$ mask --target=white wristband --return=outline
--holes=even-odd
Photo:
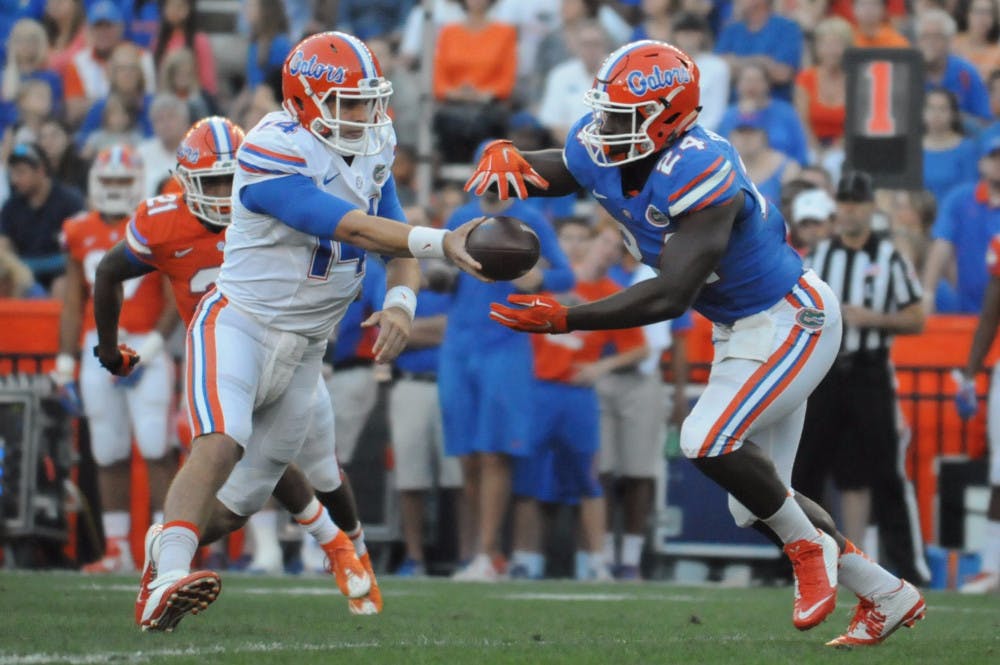
[[[160,354],[164,348],[165,342],[163,337],[159,332],[154,330],[148,334],[142,344],[136,351],[143,363],[148,362]]]
[[[382,310],[392,307],[398,307],[406,311],[411,321],[414,320],[417,301],[416,295],[412,289],[404,285],[398,285],[391,288],[386,294],[383,304]]]
[[[412,255],[416,258],[446,258],[443,245],[444,238],[448,231],[441,229],[437,229],[421,226],[416,226],[411,229],[408,235],[408,247]]]
[[[76,368],[76,360],[71,354],[65,353],[59,353],[56,358],[55,363],[55,373],[61,377],[67,377],[69,381],[73,378]]]

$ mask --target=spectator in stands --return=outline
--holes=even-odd
[[[590,109],[584,103],[584,93],[591,88],[595,76],[610,49],[610,39],[599,22],[592,20],[575,22],[572,31],[571,47],[574,57],[554,67],[547,76],[538,113],[538,120],[549,132],[556,144],[563,145],[570,127],[580,118],[589,113]]]
[[[902,455],[906,449],[898,444],[895,378],[888,357],[895,335],[918,334],[924,326],[920,284],[911,265],[896,250],[887,236],[873,232],[874,194],[871,178],[865,173],[848,171],[837,185],[835,235],[818,246],[807,263],[828,283],[842,305],[844,334],[838,359],[808,401],[804,428],[793,471],[792,486],[828,507],[831,502],[823,500],[826,478],[831,474],[840,493],[843,534],[854,542],[863,540],[871,515],[879,527],[880,544],[887,556],[889,567],[918,586],[929,582],[929,572],[924,562],[915,504],[906,495],[913,496]]]
[[[389,396],[388,413],[395,466],[396,487],[400,494],[400,513],[406,556],[395,574],[409,577],[426,575],[423,537],[427,494],[437,487],[442,500],[448,498],[457,508],[460,560],[471,555],[468,519],[464,519],[464,503],[460,497],[462,485],[461,467],[456,457],[445,457],[443,430],[437,384],[439,346],[443,339],[451,293],[429,290],[425,279],[421,290],[407,348],[395,361],[395,379]],[[438,541],[448,539],[453,535],[444,523],[438,523]]]
[[[937,206],[934,196],[925,190],[895,192],[887,206],[890,217],[890,230],[893,242],[900,254],[913,264],[918,274],[924,274],[928,254],[931,244],[931,230],[935,220]],[[938,280],[934,297],[938,312],[953,312],[958,310],[958,298],[953,285],[944,278]]]
[[[5,135],[9,137],[12,142],[29,141],[37,140],[39,130],[43,121],[55,112],[51,86],[47,82],[37,79],[30,79],[20,83],[13,108],[7,110],[9,124],[5,129]]]
[[[401,205],[405,208],[415,205],[417,201],[416,181],[417,165],[417,154],[416,149],[413,145],[405,143],[398,143],[396,149],[395,158],[392,167],[392,174],[395,182],[397,194]]]
[[[190,49],[183,48],[173,51],[164,57],[158,77],[158,92],[170,94],[182,100],[188,105],[191,118],[202,118],[219,113],[213,98],[200,88],[197,77],[195,55]]]
[[[761,194],[775,206],[779,206],[781,201],[781,189],[783,184],[793,179],[798,175],[800,167],[791,157],[769,146],[767,131],[760,125],[746,123],[737,125],[729,134],[729,139],[742,159],[748,174]]]
[[[413,7],[406,18],[403,28],[403,33],[399,49],[399,54],[402,66],[407,69],[415,69],[420,62],[422,57],[423,34],[424,28],[424,12],[422,4]],[[464,12],[458,0],[434,0],[431,14],[431,18],[435,32],[435,42],[444,25],[460,22],[464,19]]]
[[[52,168],[52,174],[54,179],[72,187],[85,194],[87,190],[88,163],[81,158],[74,145],[68,125],[61,119],[50,117],[41,122],[38,132],[38,143],[44,152]]]
[[[672,43],[673,31],[673,18],[677,13],[676,0],[641,0],[640,4],[641,12],[640,22],[636,25],[628,41],[635,41],[650,39]]]
[[[958,299],[957,313],[979,314],[988,277],[985,257],[991,237],[1000,230],[1000,137],[994,135],[981,144],[978,164],[980,181],[957,186],[939,204],[937,218],[931,232],[933,243],[929,252],[923,276],[926,309],[930,314],[940,310],[941,303],[935,304],[933,296],[938,282],[942,277],[954,275],[954,284]]]
[[[53,108],[58,109],[62,101],[62,83],[58,74],[48,68],[49,53],[46,33],[41,23],[32,19],[21,19],[12,28],[8,43],[7,62],[3,69],[1,98],[4,104],[12,103],[16,98],[19,87],[26,79],[45,81],[52,89]]]
[[[696,13],[684,13],[677,16],[674,21],[673,44],[693,58],[699,69],[700,100],[702,108],[697,120],[699,124],[714,131],[718,128],[729,102],[730,82],[730,68],[725,60],[711,51],[711,42],[712,36],[710,24],[706,19]]]
[[[939,87],[945,88],[955,94],[960,108],[972,121],[981,122],[989,120],[990,116],[988,92],[977,70],[970,62],[953,54],[951,44],[956,32],[955,20],[943,10],[931,9],[917,15],[916,22],[917,45],[921,52],[925,63],[925,86],[927,90]]]
[[[0,245],[0,299],[30,299],[45,298],[49,296],[42,286],[36,282],[30,268],[16,256],[16,255],[8,246]]]
[[[406,18],[414,4],[414,0],[339,0],[336,29],[347,32],[366,42],[374,38],[384,38],[395,44],[399,40],[402,27]]]
[[[689,410],[686,394],[687,374],[686,332],[691,328],[690,313],[678,318],[642,326],[647,354],[632,366],[604,376],[597,383],[601,420],[600,478],[605,491],[608,519],[604,547],[604,557],[617,579],[640,580],[640,563],[650,526],[649,518],[654,508],[655,482],[663,471],[663,444],[668,426],[678,431]],[[654,272],[625,252],[618,240],[618,262],[610,268],[609,275],[622,289],[654,276]],[[597,224],[605,241],[618,227],[601,208]],[[667,352],[670,356],[671,383],[669,391],[663,382],[662,363]],[[621,526],[620,534],[615,532],[618,522]]]
[[[182,100],[168,93],[161,93],[156,96],[150,105],[150,117],[154,132],[153,136],[142,141],[139,145],[139,152],[144,158],[144,197],[150,197],[161,193],[165,182],[170,176],[177,163],[176,153],[182,139],[191,123],[190,107]]]
[[[293,45],[289,37],[289,24],[282,0],[247,0],[245,6],[246,18],[251,31],[247,57],[246,80],[247,87],[251,90],[265,81],[270,72],[280,69]]]
[[[834,191],[833,186],[833,178],[830,172],[821,166],[815,165],[807,165],[800,170],[797,179],[806,181],[810,183],[815,187],[822,189],[832,196]]]
[[[125,30],[126,38],[145,49],[150,48],[160,29],[163,0],[116,0],[123,12],[125,20]]]
[[[990,109],[993,125],[987,128],[987,132],[998,127],[997,123],[1000,122],[1000,70],[997,70],[986,80],[990,102]]]
[[[563,0],[560,4],[560,23],[543,36],[538,46],[533,71],[533,75],[524,90],[524,95],[530,104],[535,104],[542,96],[548,74],[556,66],[573,58],[575,54],[570,47],[571,33],[582,20],[598,20],[599,10],[605,8],[599,0]]]
[[[828,150],[842,150],[842,141],[844,133],[846,90],[846,76],[843,66],[844,51],[852,45],[853,35],[850,23],[839,17],[831,17],[820,22],[813,32],[814,65],[804,69],[797,75],[794,96],[795,107],[800,117],[805,121],[803,125],[809,147],[816,161],[820,161],[820,155]]]
[[[144,138],[139,131],[137,119],[132,110],[121,95],[112,92],[105,100],[101,110],[102,114],[100,127],[89,133],[80,151],[81,156],[88,161],[92,160],[100,151],[118,145],[125,145],[135,149]]]
[[[854,38],[854,46],[861,48],[906,48],[910,46],[909,41],[892,26],[887,17],[887,0],[854,0],[853,7],[853,14],[855,19]]]
[[[65,262],[59,242],[63,221],[85,208],[83,198],[79,192],[53,179],[48,161],[43,151],[36,144],[22,143],[14,146],[8,159],[8,167],[13,193],[0,211],[0,234],[32,271],[37,281],[48,290],[53,291],[54,281],[64,272]]]
[[[390,42],[382,38],[374,38],[365,42],[382,67],[383,76],[392,83],[393,89],[390,112],[393,118],[393,126],[399,141],[405,143],[416,144],[421,128],[420,98],[423,92],[424,84],[419,72],[412,71],[404,67],[400,58],[394,51]]]
[[[794,77],[801,64],[803,49],[803,34],[795,22],[773,12],[773,0],[734,0],[734,13],[738,18],[723,29],[716,44],[716,52],[726,58],[735,76],[739,80],[744,66],[755,65],[763,70],[776,98],[790,102]]]
[[[956,35],[953,41],[952,48],[954,53],[975,65],[983,80],[988,80],[994,71],[1000,69],[1000,8],[997,0],[971,0],[968,4],[966,12],[966,31]]]
[[[124,42],[116,46],[107,63],[108,85],[108,93],[93,103],[83,120],[77,138],[78,145],[85,145],[91,133],[100,128],[124,131],[118,127],[110,128],[105,126],[106,119],[105,108],[112,96],[122,103],[140,136],[152,136],[152,130],[148,110],[153,94],[146,79],[147,73],[144,67],[144,59],[150,55],[131,43]]]
[[[467,13],[465,20],[444,26],[439,34],[435,52],[433,81],[434,95],[440,104],[433,121],[442,158],[447,162],[468,162],[481,141],[488,137],[505,135],[508,102],[513,92],[517,74],[517,30],[513,25],[492,20],[487,13],[496,0],[462,0]]]
[[[121,9],[110,0],[99,0],[88,8],[88,34],[90,47],[79,52],[75,55],[67,69],[64,78],[64,87],[67,120],[74,126],[81,122],[93,105],[108,94],[111,88],[111,60],[116,52],[125,53],[125,49],[118,51],[121,45],[130,45],[129,57],[134,59],[140,70],[145,92],[150,94],[154,91],[155,69],[151,55],[123,39],[124,21]],[[101,115],[99,111],[91,120],[95,128]]]
[[[829,238],[833,231],[834,217],[836,206],[829,194],[823,189],[815,188],[802,191],[791,200],[790,231],[792,245],[803,255],[813,252],[819,243]]]
[[[181,49],[189,49],[194,52],[199,87],[214,97],[218,92],[218,83],[216,73],[215,59],[208,36],[204,33],[196,30],[197,10],[196,0],[162,0],[162,19],[152,47],[154,62],[159,72],[166,56],[171,52]]]
[[[76,54],[87,47],[87,39],[84,27],[85,12],[82,0],[47,0],[42,20],[47,34],[49,46],[49,58],[47,67],[63,78],[65,73]]]
[[[727,110],[718,128],[720,134],[728,137],[734,128],[741,125],[752,125],[763,129],[772,148],[790,157],[801,165],[808,163],[808,144],[802,123],[794,107],[788,102],[771,96],[765,69],[759,64],[744,64],[740,71],[736,83],[737,100]]]
[[[924,98],[923,173],[924,187],[932,193],[938,202],[943,201],[948,192],[957,185],[975,181],[978,176],[976,165],[977,149],[975,141],[966,138],[960,112],[956,98],[951,92],[943,89],[927,91]]]

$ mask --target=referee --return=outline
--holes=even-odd
[[[888,357],[894,334],[918,334],[924,327],[921,285],[908,261],[902,257],[888,238],[872,231],[874,196],[872,181],[868,173],[846,171],[837,186],[835,235],[819,244],[806,261],[830,285],[842,304],[844,332],[840,353],[833,367],[808,400],[806,421],[793,472],[792,486],[807,496],[822,497],[830,473],[841,497],[840,513],[845,535],[861,544],[871,515],[878,526],[882,548],[890,568],[915,584],[927,584],[929,575],[923,555],[913,492],[904,470],[905,437],[899,435],[894,373]]]

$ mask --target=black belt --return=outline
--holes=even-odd
[[[373,362],[373,359],[359,358],[355,357],[340,361],[332,364],[334,371],[342,371],[355,368],[372,366]]]
[[[397,370],[395,374],[397,379],[421,382],[435,383],[437,380],[437,376],[435,372],[413,372]]]

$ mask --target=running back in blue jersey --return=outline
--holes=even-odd
[[[671,147],[663,151],[642,190],[629,197],[622,191],[620,169],[595,165],[578,137],[579,131],[591,118],[585,115],[571,129],[564,152],[565,164],[576,180],[619,222],[626,248],[636,259],[658,270],[662,247],[677,229],[674,221],[686,214],[723,204],[742,191],[745,203],[734,224],[728,247],[718,267],[699,294],[692,307],[713,322],[727,324],[767,309],[790,291],[803,272],[801,258],[787,243],[785,223],[778,209],[769,205],[750,180],[739,156],[728,141],[697,124]]]

